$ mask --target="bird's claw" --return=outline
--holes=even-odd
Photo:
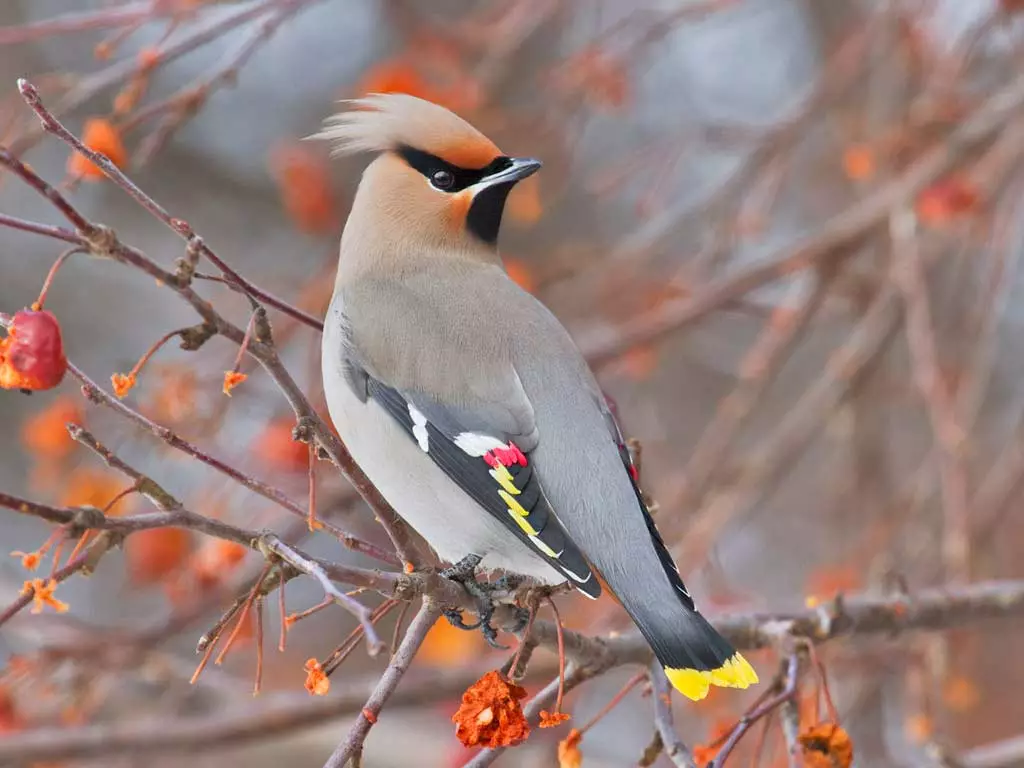
[[[470,631],[481,627],[481,621],[471,624],[464,623],[462,611],[454,608],[449,608],[442,611],[442,614],[452,626],[458,629]]]
[[[466,630],[480,629],[489,646],[499,649],[508,649],[497,641],[498,633],[491,623],[494,609],[490,593],[504,587],[499,587],[500,580],[494,584],[482,584],[475,579],[475,571],[482,559],[479,555],[471,554],[440,573],[442,577],[458,582],[475,601],[479,620],[474,624],[467,624],[463,621],[461,610],[452,608],[442,613],[453,627]]]
[[[526,580],[523,576],[516,574],[505,574],[497,579],[493,582],[487,585],[483,585],[487,589],[491,591],[500,591],[513,592],[519,588]]]
[[[469,554],[458,562],[440,572],[440,576],[447,579],[463,583],[468,579],[472,580],[475,575],[475,570],[482,560],[481,556],[474,554]]]
[[[486,641],[490,647],[501,650],[507,650],[509,647],[498,642],[497,637],[497,631],[490,622],[490,617],[488,617],[486,621],[481,620],[482,626],[481,631]]]

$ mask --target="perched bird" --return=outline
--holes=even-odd
[[[509,157],[470,124],[441,106],[406,95],[371,95],[330,119],[318,137],[333,141],[336,153],[369,152],[377,154],[362,176],[341,241],[339,270],[323,336],[323,378],[331,419],[357,462],[394,508],[448,562],[458,564],[452,574],[470,575],[476,566],[526,576],[548,585],[567,582],[592,599],[602,592],[598,574],[638,626],[677,689],[692,699],[703,699],[711,685],[745,688],[758,680],[753,668],[699,613],[638,492],[634,467],[615,420],[590,370],[565,329],[545,307],[506,276],[496,245],[505,201],[513,186],[542,167],[538,159]]]

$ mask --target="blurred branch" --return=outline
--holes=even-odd
[[[1000,741],[975,747],[960,754],[957,758],[956,763],[963,768],[1011,768],[1024,764],[1024,736],[1018,736]]]
[[[1024,581],[989,581],[956,588],[923,590],[912,595],[896,595],[881,597],[862,595],[837,597],[833,602],[803,611],[791,613],[760,613],[725,615],[716,618],[711,622],[739,651],[775,647],[783,637],[803,638],[814,643],[821,643],[841,637],[894,636],[902,632],[924,630],[939,631],[983,620],[1024,616]],[[612,637],[592,638],[570,630],[564,630],[566,656],[577,666],[606,668],[623,664],[648,664],[651,658],[650,648],[638,633],[626,633]],[[540,646],[554,648],[557,641],[555,627],[551,622],[536,620],[531,633]]]
[[[902,294],[905,307],[906,335],[910,352],[914,381],[927,408],[932,431],[937,447],[940,481],[945,512],[942,549],[947,581],[966,582],[970,572],[970,521],[966,467],[963,452],[966,435],[958,416],[955,401],[940,370],[935,327],[933,322],[924,267],[917,240],[915,214],[908,208],[894,212],[890,222],[893,247],[892,275]]]
[[[379,675],[349,679],[332,691],[329,697],[311,697],[306,694],[274,694],[260,698],[254,705],[237,702],[217,713],[170,719],[68,728],[64,727],[43,728],[5,736],[0,742],[0,763],[137,755],[197,753],[266,740],[321,725],[358,711],[379,684]],[[482,671],[475,667],[468,670],[447,671],[442,674],[409,675],[390,701],[392,706],[415,706],[432,703],[445,696],[456,695],[475,680]]]
[[[71,33],[130,26],[146,21],[172,16],[181,11],[175,11],[173,3],[162,3],[157,0],[143,0],[118,6],[92,10],[71,12],[55,17],[33,22],[0,27],[0,46],[18,44]]]
[[[829,270],[818,276],[810,296],[802,301],[794,312],[781,305],[776,314],[770,316],[758,338],[750,348],[739,365],[739,379],[733,390],[718,404],[714,418],[705,428],[685,468],[684,488],[677,502],[682,509],[697,505],[702,501],[706,491],[722,469],[730,449],[755,413],[758,405],[823,304],[833,283],[834,273]],[[801,287],[796,285],[793,292],[798,292]]]
[[[155,63],[147,70],[152,73],[195,50],[219,39],[237,28],[284,6],[317,2],[321,0],[263,0],[257,3],[245,6],[241,10],[206,24],[200,24],[177,41],[155,51],[153,59]],[[98,94],[123,83],[139,72],[139,62],[132,57],[117,62],[95,73],[82,78],[60,97],[52,112],[56,115],[62,115],[80,108]],[[10,151],[16,158],[36,145],[46,133],[45,129],[41,126],[26,131],[10,144]]]
[[[165,116],[154,133],[149,136],[140,149],[136,161],[138,165],[143,165],[189,118],[197,113],[216,90],[235,85],[242,68],[252,57],[274,34],[282,24],[321,0],[282,0],[275,11],[268,16],[233,53],[227,56],[215,72],[197,83],[187,86],[168,98],[139,110],[121,128],[124,132],[156,116]],[[308,317],[303,322],[314,319]]]
[[[803,454],[827,421],[827,417],[854,387],[862,372],[883,352],[899,326],[900,318],[898,292],[891,283],[886,283],[881,288],[844,344],[827,359],[821,376],[813,382],[782,418],[773,434],[764,440],[739,470],[732,484],[707,501],[690,522],[681,562],[695,561],[704,553],[721,530],[732,520],[743,516],[775,488],[782,476]]]
[[[776,123],[765,128],[733,125],[712,126],[703,130],[705,140],[756,140],[756,145],[742,161],[739,167],[716,189],[711,198],[694,212],[690,201],[684,201],[645,222],[628,234],[616,248],[612,258],[622,259],[655,246],[670,233],[694,218],[707,216],[712,220],[715,234],[709,248],[698,257],[697,272],[725,255],[734,238],[728,232],[734,228],[736,214],[751,189],[757,185],[759,177],[779,161],[785,161],[794,148],[832,104],[863,78],[870,61],[865,53],[882,18],[882,14],[873,14],[863,26],[854,29],[829,57],[808,95],[802,95],[787,109]]]
[[[633,346],[651,342],[694,322],[766,284],[817,265],[835,265],[851,255],[869,235],[885,224],[893,211],[910,205],[921,192],[964,161],[967,156],[994,138],[1024,106],[1024,75],[1020,75],[1005,88],[994,95],[894,180],[830,219],[795,245],[771,255],[759,263],[708,285],[696,297],[667,303],[651,315],[642,315],[616,328],[603,327],[579,337],[580,347],[593,366],[602,367]]]

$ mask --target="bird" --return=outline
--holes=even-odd
[[[368,94],[326,120],[316,138],[330,142],[334,156],[363,153],[375,156],[362,173],[341,238],[338,271],[322,337],[322,369],[325,397],[332,422],[358,465],[403,519],[424,538],[441,560],[454,564],[445,574],[470,585],[474,571],[502,572],[545,585],[568,584],[594,600],[606,585],[641,632],[675,688],[692,700],[703,699],[711,686],[745,688],[757,682],[756,671],[698,610],[640,494],[636,470],[616,418],[581,353],[557,317],[507,275],[496,245],[506,200],[514,185],[541,169],[539,159],[506,155],[478,129],[443,106],[407,94]]]

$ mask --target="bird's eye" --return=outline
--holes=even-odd
[[[454,185],[455,179],[452,173],[446,170],[436,170],[431,176],[431,182],[434,187],[440,190],[448,190]]]

